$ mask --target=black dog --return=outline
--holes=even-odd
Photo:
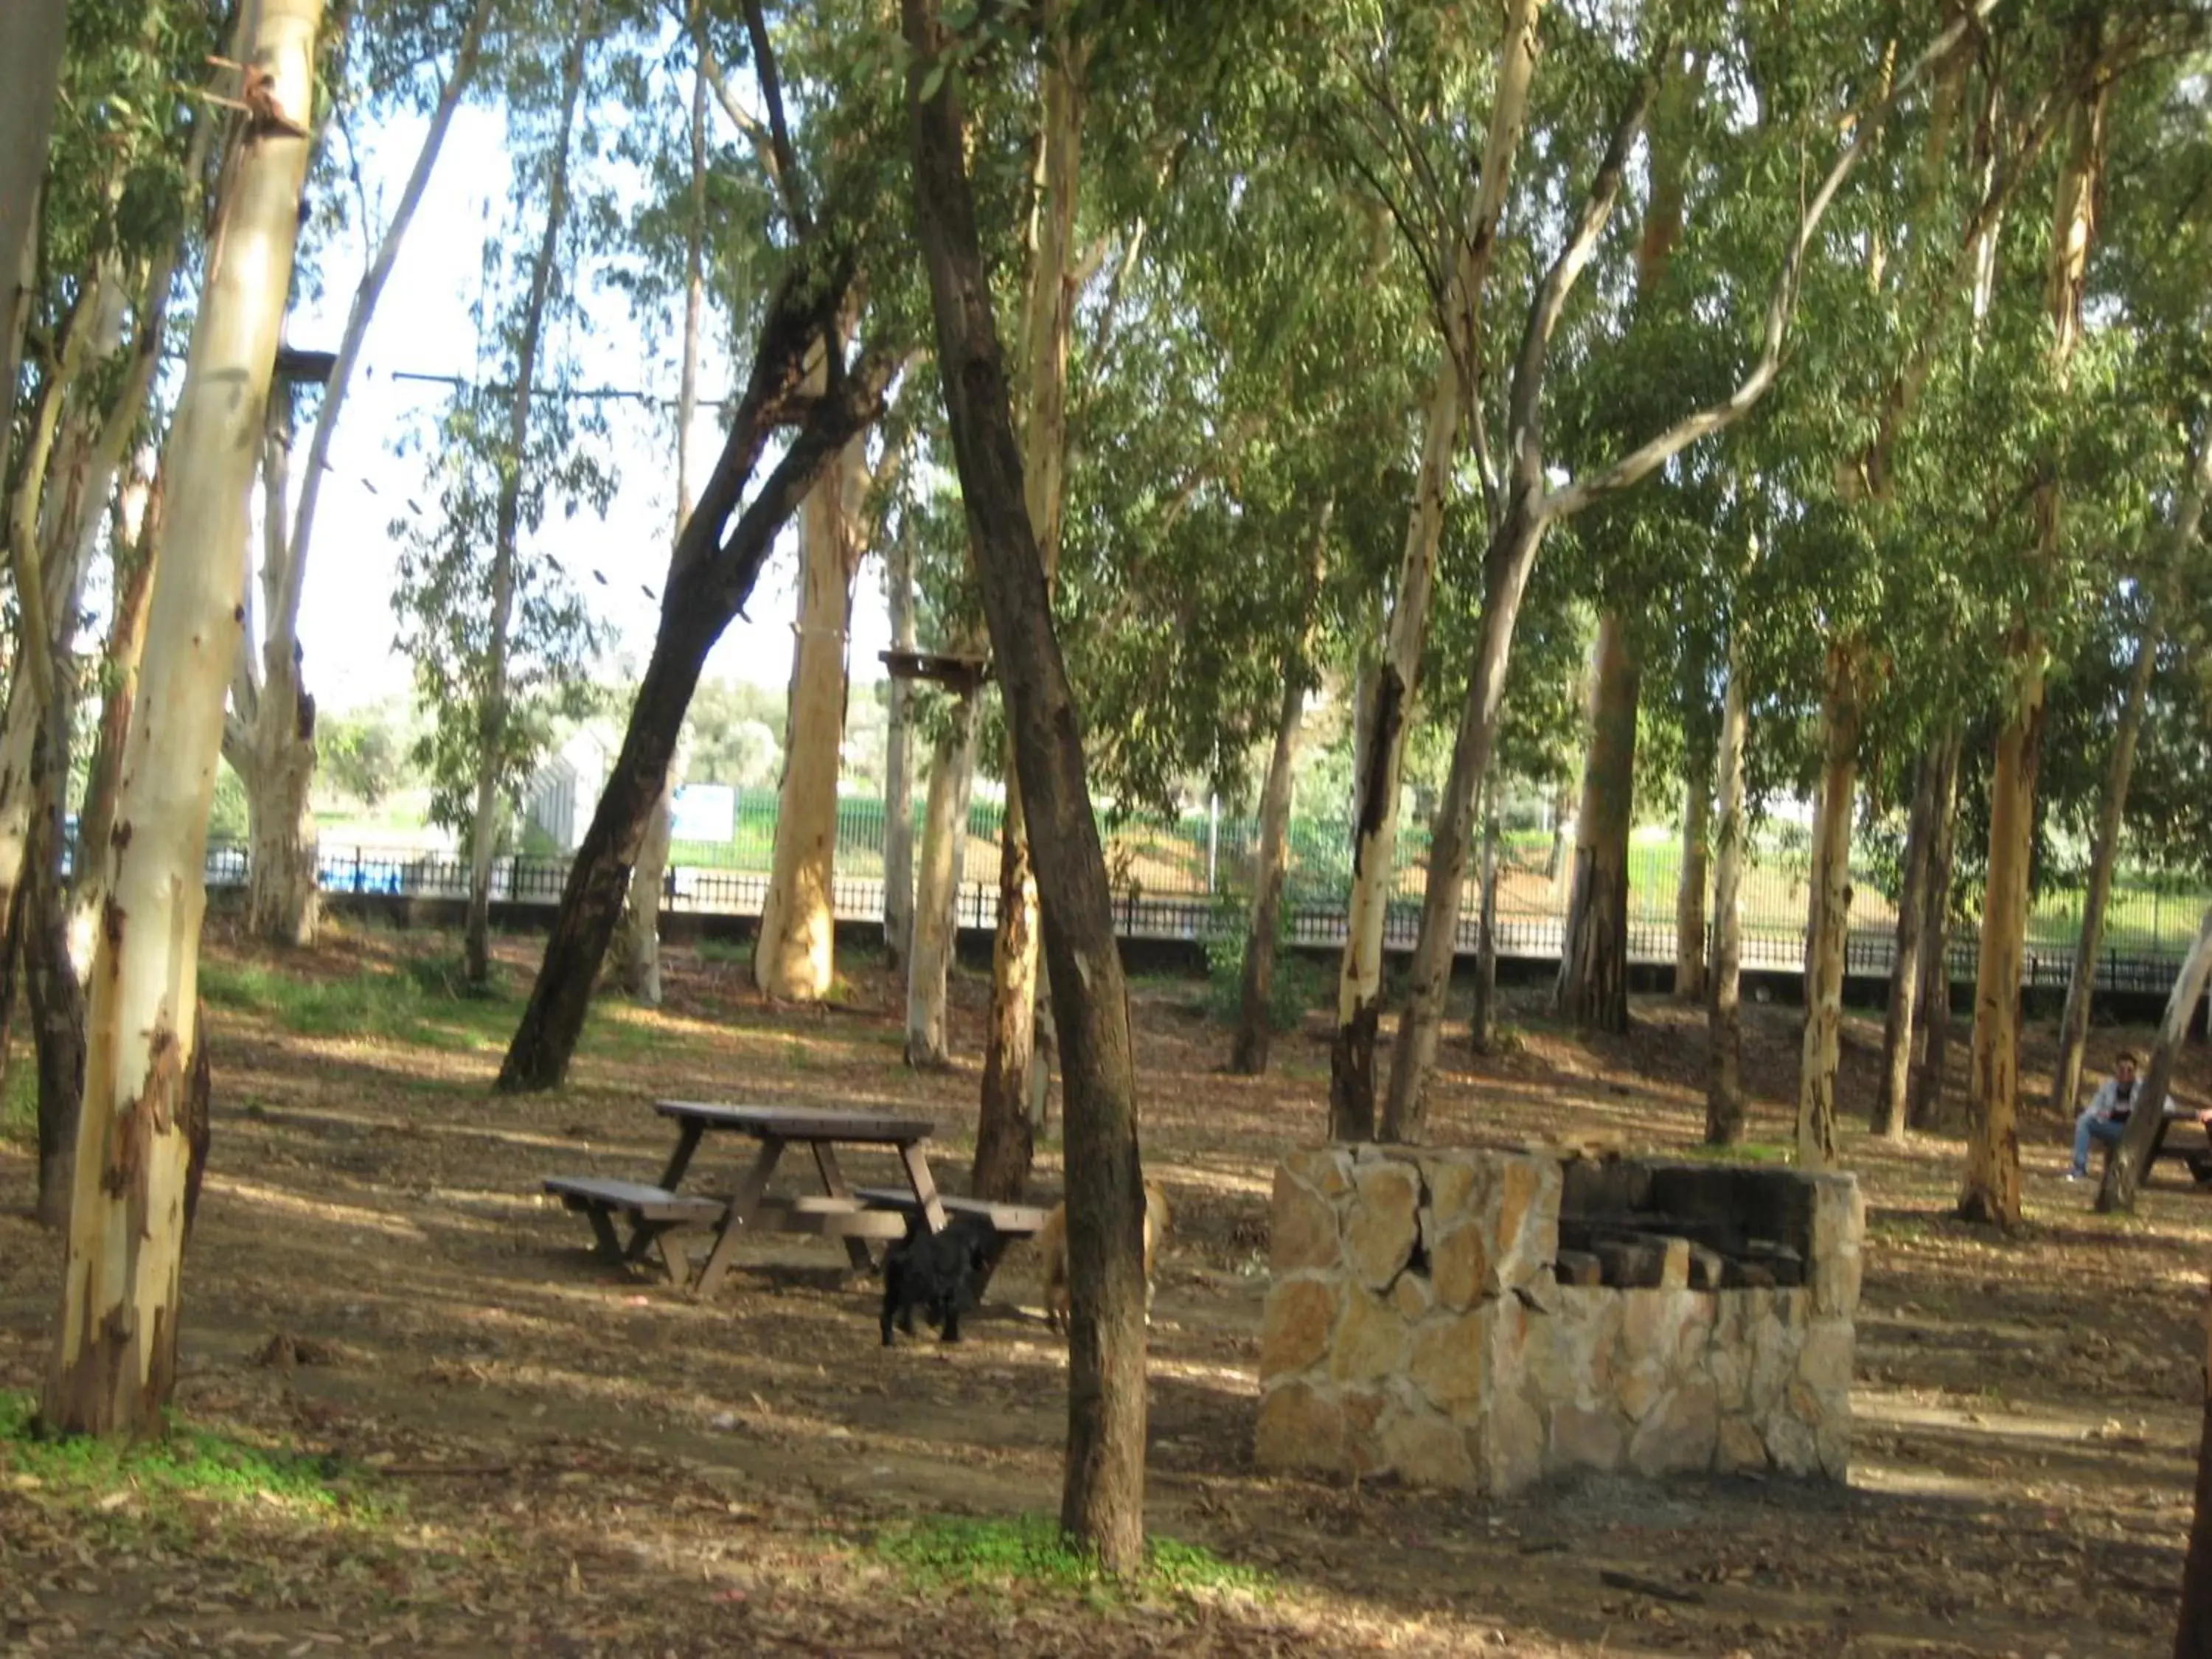
[[[933,1235],[921,1230],[918,1221],[887,1253],[884,1267],[884,1287],[880,1323],[883,1346],[893,1346],[895,1322],[909,1335],[915,1334],[913,1316],[917,1307],[945,1342],[958,1342],[960,1313],[976,1305],[980,1287],[988,1273],[996,1234],[988,1218],[963,1214],[952,1218],[944,1231]]]

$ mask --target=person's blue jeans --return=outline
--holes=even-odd
[[[2090,1110],[2085,1109],[2077,1118],[2073,1153],[2072,1171],[2075,1176],[2086,1176],[2092,1141],[2108,1146],[2117,1146],[2123,1139],[2127,1127],[2125,1120],[2096,1118]]]

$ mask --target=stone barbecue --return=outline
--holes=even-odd
[[[1393,1474],[1409,1481],[1505,1495],[1577,1469],[1644,1474],[1764,1471],[1843,1480],[1850,1449],[1850,1393],[1864,1211],[1855,1177],[1755,1167],[1371,1145],[1301,1150],[1279,1167],[1273,1196],[1271,1285],[1266,1304],[1255,1455],[1261,1466],[1345,1476]]]

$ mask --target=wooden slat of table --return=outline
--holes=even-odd
[[[815,1108],[745,1106],[672,1100],[656,1101],[655,1110],[689,1127],[731,1130],[763,1137],[904,1146],[927,1138],[935,1127],[931,1119],[893,1114]]]

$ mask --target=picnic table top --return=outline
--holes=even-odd
[[[710,1128],[733,1130],[764,1139],[909,1146],[928,1138],[934,1127],[932,1119],[890,1113],[785,1106],[752,1106],[673,1100],[657,1100],[654,1109],[664,1116]]]

